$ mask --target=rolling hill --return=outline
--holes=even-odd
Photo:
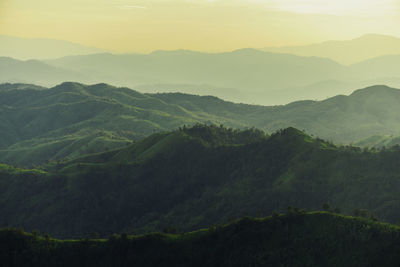
[[[339,96],[320,101],[302,101],[280,106],[265,107],[231,103],[211,96],[197,96],[178,93],[158,94],[143,94],[127,88],[117,88],[105,84],[89,85],[74,83],[64,83],[51,89],[19,84],[5,84],[0,86],[0,161],[8,163],[29,166],[42,163],[48,160],[60,160],[66,158],[76,158],[86,154],[104,151],[123,146],[156,132],[168,131],[184,125],[192,125],[196,123],[221,124],[237,128],[256,127],[269,132],[292,126],[304,130],[308,133],[339,143],[354,143],[374,135],[400,135],[400,91],[386,86],[375,86],[357,90],[349,96]]]
[[[177,131],[156,134],[127,147],[74,160],[51,164],[40,170],[26,170],[4,165],[0,169],[0,227],[22,227],[30,231],[37,229],[58,237],[78,237],[94,232],[104,235],[136,229],[139,233],[174,227],[184,231],[202,228],[246,215],[270,214],[275,210],[281,211],[290,206],[312,210],[319,209],[323,203],[329,202],[332,208],[340,208],[345,214],[351,214],[356,210],[363,209],[368,210],[384,221],[398,222],[400,218],[398,210],[400,183],[399,150],[395,148],[379,152],[350,147],[338,147],[319,139],[315,139],[293,128],[282,130],[270,136],[256,130],[239,131],[215,126],[197,126],[190,128],[184,127]]]

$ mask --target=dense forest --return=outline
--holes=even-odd
[[[44,267],[49,266],[150,266],[264,266],[326,266],[324,267],[349,266],[376,267],[397,266],[400,259],[400,227],[376,222],[370,219],[350,217],[324,212],[307,212],[290,208],[286,214],[274,213],[272,216],[260,219],[243,218],[225,225],[216,225],[207,229],[186,233],[166,232],[141,235],[115,234],[101,240],[94,234],[78,240],[56,240],[47,235],[41,236],[37,231],[32,234],[25,233],[21,230],[11,229],[0,230],[0,261],[4,266]]]
[[[352,147],[340,147],[319,139],[313,138],[294,128],[279,131],[270,136],[259,130],[253,129],[241,131],[219,126],[196,125],[165,133],[158,133],[124,148],[88,156],[70,161],[53,162],[39,169],[27,170],[5,165],[1,166],[0,185],[0,227],[17,226],[30,230],[39,229],[57,237],[80,237],[96,231],[102,237],[113,233],[134,230],[141,233],[173,227],[185,232],[228,221],[245,215],[256,216],[269,214],[275,210],[281,211],[290,206],[312,210],[318,209],[325,203],[330,203],[331,208],[340,210],[346,214],[368,213],[384,221],[396,223],[400,220],[398,209],[400,184],[400,151],[397,147],[381,150],[371,150]]]

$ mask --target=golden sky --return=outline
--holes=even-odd
[[[367,33],[376,33],[400,36],[400,0],[0,0],[0,34],[32,38],[41,37],[66,40],[118,52],[148,52],[160,49],[168,50],[179,49],[186,49],[204,51],[227,51],[245,47],[262,47],[305,44],[329,40],[351,39]]]

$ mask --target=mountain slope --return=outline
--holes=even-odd
[[[165,94],[144,94],[125,88],[118,88],[103,84],[89,86],[75,83],[65,83],[50,89],[26,85],[0,85],[0,161],[20,165],[28,165],[42,163],[47,160],[59,160],[65,158],[74,158],[87,154],[108,150],[125,145],[155,132],[172,130],[184,125],[192,125],[196,123],[221,124],[236,128],[255,127],[271,132],[292,126],[306,131],[311,134],[340,143],[353,143],[374,135],[400,135],[400,91],[386,86],[375,86],[359,90],[348,96],[338,96],[322,101],[301,101],[282,106],[267,107],[232,103],[210,96],[197,96],[177,93]]]
[[[296,212],[259,219],[244,218],[227,225],[210,228],[195,232],[179,234],[150,234],[142,236],[115,236],[108,239],[69,240],[61,241],[33,235],[10,229],[0,230],[0,246],[7,248],[0,256],[0,261],[6,266],[20,265],[31,266],[110,266],[219,266],[316,266],[320,267],[339,266],[383,266],[396,266],[399,260],[399,230],[397,226],[368,221],[363,219],[318,212],[308,213],[300,213]]]
[[[133,140],[146,136],[156,131],[170,130],[186,124],[193,124],[197,122],[204,122],[225,123],[236,127],[244,126],[244,118],[234,119],[235,115],[259,107],[249,107],[245,105],[237,105],[225,102],[216,98],[208,98],[204,102],[212,101],[218,103],[221,108],[230,106],[232,111],[220,113],[188,107],[187,109],[154,96],[141,94],[135,91],[125,88],[118,88],[103,84],[90,86],[74,83],[64,83],[51,89],[43,89],[28,85],[23,89],[18,85],[12,86],[8,84],[0,86],[0,122],[1,136],[0,147],[1,151],[0,155],[1,161],[25,165],[36,164],[48,160],[56,160],[68,157],[74,158],[83,154],[98,152],[125,145]]]
[[[162,134],[153,135],[128,147],[75,160],[47,166],[45,171],[25,171],[3,166],[0,178],[0,211],[4,216],[0,218],[0,226],[20,226],[29,230],[38,229],[60,237],[81,236],[86,233],[97,232],[103,235],[115,232],[128,231],[133,228],[140,232],[158,230],[173,226],[186,231],[221,223],[246,214],[253,216],[260,214],[269,214],[275,210],[284,210],[289,206],[316,210],[326,202],[348,214],[357,209],[368,209],[384,221],[397,222],[400,218],[398,210],[400,184],[399,149],[391,149],[380,152],[365,151],[350,147],[338,147],[318,139],[314,139],[293,128],[289,128],[267,137],[258,131],[252,130],[243,132],[217,127],[196,126]]]

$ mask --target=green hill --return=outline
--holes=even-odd
[[[374,135],[400,135],[400,91],[386,86],[375,86],[359,90],[348,96],[338,96],[322,101],[301,101],[282,106],[269,107],[231,103],[212,96],[197,96],[178,93],[158,94],[143,94],[127,88],[118,88],[104,84],[86,85],[75,83],[64,83],[50,89],[23,84],[0,84],[0,162],[28,166],[35,164],[41,164],[49,160],[73,159],[84,155],[106,151],[125,146],[134,141],[139,140],[155,132],[168,131],[186,125],[192,125],[196,123],[221,124],[237,128],[247,128],[256,127],[271,133],[283,128],[294,127],[304,130],[308,133],[338,143],[354,143]]]
[[[0,161],[22,165],[26,165],[42,163],[47,160],[57,160],[67,158],[75,158],[81,155],[104,151],[123,146],[135,140],[156,132],[173,129],[186,124],[193,124],[197,122],[205,122],[222,123],[233,126],[245,126],[244,119],[234,119],[236,112],[259,108],[242,105],[236,105],[214,98],[206,98],[204,102],[217,102],[221,108],[228,106],[238,109],[231,112],[214,112],[198,109],[195,102],[192,107],[185,108],[176,104],[167,102],[155,96],[142,94],[126,88],[118,88],[103,84],[90,86],[74,83],[64,83],[53,88],[45,90],[36,86],[4,84],[0,86],[0,150]],[[202,101],[200,96],[193,99]]]
[[[184,128],[172,132],[153,135],[128,147],[47,166],[44,171],[27,171],[3,167],[0,182],[0,220],[0,227],[19,226],[29,230],[38,229],[59,237],[76,237],[95,231],[103,235],[135,229],[140,232],[159,230],[169,227],[176,227],[184,231],[198,229],[246,215],[271,214],[275,210],[285,210],[289,205],[314,210],[320,208],[325,201],[351,215],[356,209],[366,209],[376,214],[380,219],[391,222],[398,222],[400,218],[398,210],[400,183],[399,150],[394,148],[378,152],[349,147],[337,147],[319,139],[315,139],[293,128],[280,131],[269,137],[257,130],[240,131],[213,126],[199,126]]]
[[[348,267],[397,266],[400,259],[399,252],[400,246],[399,239],[400,231],[399,227],[359,218],[349,217],[322,212],[308,213],[293,211],[286,214],[278,214],[261,219],[244,218],[226,225],[221,225],[194,232],[178,234],[161,234],[157,233],[137,236],[115,235],[108,239],[57,240],[10,229],[0,230],[0,262],[5,266],[94,266],[98,267],[105,266],[194,266],[288,266],[295,267],[299,266],[329,267],[344,266]]]

